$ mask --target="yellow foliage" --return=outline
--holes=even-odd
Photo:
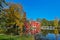
[[[21,31],[22,31],[23,26],[25,21],[26,21],[26,15],[23,11],[23,9],[21,5],[16,4],[12,4],[9,9],[5,9],[6,12],[10,14],[6,14],[6,15],[9,19],[11,21],[7,24],[11,25],[9,24],[15,24],[16,22],[16,25],[20,27]],[[22,34],[22,33],[21,32],[21,34]]]
[[[57,27],[58,25],[58,20],[54,20],[54,26]]]
[[[58,29],[55,29],[54,32],[56,34],[58,34]]]
[[[58,24],[58,20],[56,18],[54,21],[55,30],[54,31],[55,34],[58,34],[58,28],[57,30]]]

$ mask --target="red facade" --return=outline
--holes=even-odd
[[[25,25],[26,29],[25,33],[27,34],[28,33],[35,34],[40,32],[40,23],[36,21],[30,21],[29,25],[26,21]]]
[[[36,21],[32,21],[30,22],[31,28],[30,26],[31,30],[31,34],[35,34],[40,32],[40,23]]]

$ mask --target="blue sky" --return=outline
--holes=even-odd
[[[26,12],[27,16],[28,19],[33,18],[31,19],[36,20],[38,18],[46,18],[48,20],[52,20],[56,17],[60,18],[60,0],[6,0],[7,2],[18,3],[22,5],[25,12]]]

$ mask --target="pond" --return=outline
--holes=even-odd
[[[49,33],[45,36],[44,36],[40,34],[38,34],[34,36],[35,40],[60,40],[60,34],[54,35],[56,34],[50,33]]]
[[[50,33],[49,32],[46,36],[46,38],[48,38],[50,40],[60,40],[60,34],[54,35],[56,34]]]

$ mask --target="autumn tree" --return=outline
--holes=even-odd
[[[16,26],[19,26],[21,31],[21,35],[22,34],[22,30],[23,30],[24,23],[26,20],[26,14],[23,10],[22,6],[17,4],[11,4],[9,8],[10,9],[5,9],[5,10],[8,14],[5,15],[9,18],[8,19],[7,23],[8,25],[12,25],[16,24]]]
[[[55,19],[54,22],[54,26],[57,27],[58,27],[58,19]]]
[[[57,30],[58,24],[58,20],[59,19],[55,18],[54,23],[55,30],[54,31],[55,34],[58,34],[58,28]]]

